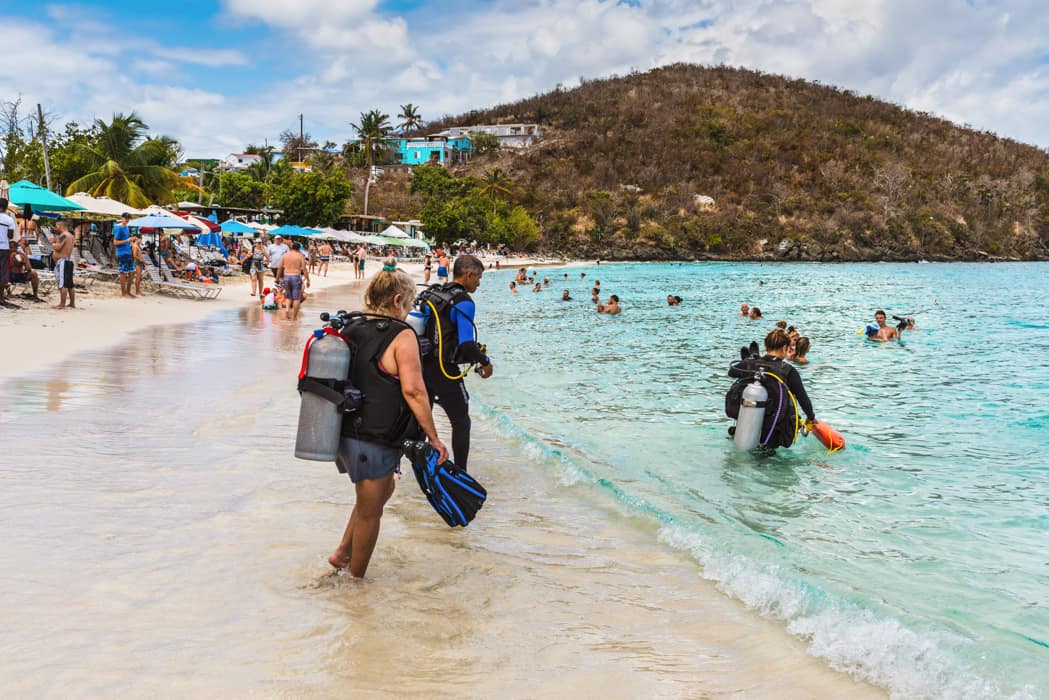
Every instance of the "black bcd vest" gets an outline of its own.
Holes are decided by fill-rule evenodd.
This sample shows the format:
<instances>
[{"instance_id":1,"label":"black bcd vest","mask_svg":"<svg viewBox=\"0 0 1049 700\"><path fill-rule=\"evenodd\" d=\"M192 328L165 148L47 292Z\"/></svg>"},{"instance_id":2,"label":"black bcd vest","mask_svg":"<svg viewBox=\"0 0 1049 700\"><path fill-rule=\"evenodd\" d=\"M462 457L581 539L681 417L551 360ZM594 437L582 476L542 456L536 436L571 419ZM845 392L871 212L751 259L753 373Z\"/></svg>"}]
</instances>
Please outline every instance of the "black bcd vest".
<instances>
[{"instance_id":1,"label":"black bcd vest","mask_svg":"<svg viewBox=\"0 0 1049 700\"><path fill-rule=\"evenodd\" d=\"M348 382L362 392L362 406L343 418L342 435L392 447L400 447L404 440L417 440L422 438L422 430L403 396L400 381L379 369L379 360L390 344L399 333L410 327L402 321L384 316L361 315L341 329L340 333L350 345L352 356Z\"/></svg>"}]
</instances>

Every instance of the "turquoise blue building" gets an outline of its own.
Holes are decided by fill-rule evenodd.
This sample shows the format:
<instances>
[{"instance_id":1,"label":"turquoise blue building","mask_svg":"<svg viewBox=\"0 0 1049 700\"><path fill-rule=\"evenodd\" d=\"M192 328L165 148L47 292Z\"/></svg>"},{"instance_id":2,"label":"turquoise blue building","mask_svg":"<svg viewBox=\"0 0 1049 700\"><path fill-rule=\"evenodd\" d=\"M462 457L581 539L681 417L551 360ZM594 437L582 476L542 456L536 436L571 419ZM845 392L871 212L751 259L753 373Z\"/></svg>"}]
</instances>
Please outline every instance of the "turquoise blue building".
<instances>
[{"instance_id":1,"label":"turquoise blue building","mask_svg":"<svg viewBox=\"0 0 1049 700\"><path fill-rule=\"evenodd\" d=\"M453 138L443 137L419 138L394 138L389 141L395 152L398 163L408 165L437 164L446 165L467 160L473 152L473 148L471 140L468 136L462 135ZM355 143L358 139L351 139L349 143Z\"/></svg>"}]
</instances>

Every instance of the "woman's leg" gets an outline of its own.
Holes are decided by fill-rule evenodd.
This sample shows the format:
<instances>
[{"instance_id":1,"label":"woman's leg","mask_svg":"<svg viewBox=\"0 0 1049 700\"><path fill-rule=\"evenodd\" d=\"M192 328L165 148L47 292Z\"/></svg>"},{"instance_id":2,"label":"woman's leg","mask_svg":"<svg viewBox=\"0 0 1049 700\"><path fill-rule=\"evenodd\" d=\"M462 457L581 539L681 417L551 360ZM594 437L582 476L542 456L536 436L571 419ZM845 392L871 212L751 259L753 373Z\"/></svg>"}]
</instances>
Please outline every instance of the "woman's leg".
<instances>
[{"instance_id":1,"label":"woman's leg","mask_svg":"<svg viewBox=\"0 0 1049 700\"><path fill-rule=\"evenodd\" d=\"M393 474L383 478L372 480L363 480L355 485L357 498L341 542L328 561L337 568L348 567L351 575L357 578L364 576L378 538L382 513L385 504L393 494L394 488Z\"/></svg>"}]
</instances>

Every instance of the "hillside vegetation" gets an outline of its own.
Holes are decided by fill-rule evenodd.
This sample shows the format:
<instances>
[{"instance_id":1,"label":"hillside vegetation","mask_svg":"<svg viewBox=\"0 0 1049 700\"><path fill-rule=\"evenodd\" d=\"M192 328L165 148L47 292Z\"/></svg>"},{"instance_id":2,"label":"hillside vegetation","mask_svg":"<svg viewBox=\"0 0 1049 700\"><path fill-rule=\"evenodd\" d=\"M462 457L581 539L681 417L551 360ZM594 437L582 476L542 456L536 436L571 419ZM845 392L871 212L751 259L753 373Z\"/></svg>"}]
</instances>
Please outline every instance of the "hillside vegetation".
<instances>
[{"instance_id":1,"label":"hillside vegetation","mask_svg":"<svg viewBox=\"0 0 1049 700\"><path fill-rule=\"evenodd\" d=\"M426 124L427 133L452 124L540 122L547 132L541 143L518 153L505 148L478 157L453 171L457 175L482 177L497 166L513 181L512 199L536 217L544 250L617 258L650 259L709 257L807 259L812 260L1044 258L1049 256L1049 154L1043 150L828 86L735 68L674 65L643 73L585 82L581 86Z\"/></svg>"}]
</instances>

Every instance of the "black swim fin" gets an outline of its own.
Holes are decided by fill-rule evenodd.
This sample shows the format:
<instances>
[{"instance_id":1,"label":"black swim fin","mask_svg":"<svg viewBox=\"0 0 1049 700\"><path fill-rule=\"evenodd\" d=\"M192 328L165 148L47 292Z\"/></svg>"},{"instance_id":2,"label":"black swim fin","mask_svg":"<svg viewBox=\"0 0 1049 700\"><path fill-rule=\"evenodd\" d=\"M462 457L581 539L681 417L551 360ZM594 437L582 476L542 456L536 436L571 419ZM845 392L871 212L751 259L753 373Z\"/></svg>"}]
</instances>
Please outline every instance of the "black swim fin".
<instances>
[{"instance_id":1,"label":"black swim fin","mask_svg":"<svg viewBox=\"0 0 1049 700\"><path fill-rule=\"evenodd\" d=\"M756 341L752 341L749 346L751 357L760 357L760 349L758 344Z\"/></svg>"},{"instance_id":2,"label":"black swim fin","mask_svg":"<svg viewBox=\"0 0 1049 700\"><path fill-rule=\"evenodd\" d=\"M428 443L421 441L406 441L403 445L404 453L412 463L413 470L420 487L430 504L448 525L452 527L460 526L464 527L472 521L485 502L487 493L483 486L467 473L448 461L438 464L438 453Z\"/></svg>"}]
</instances>

